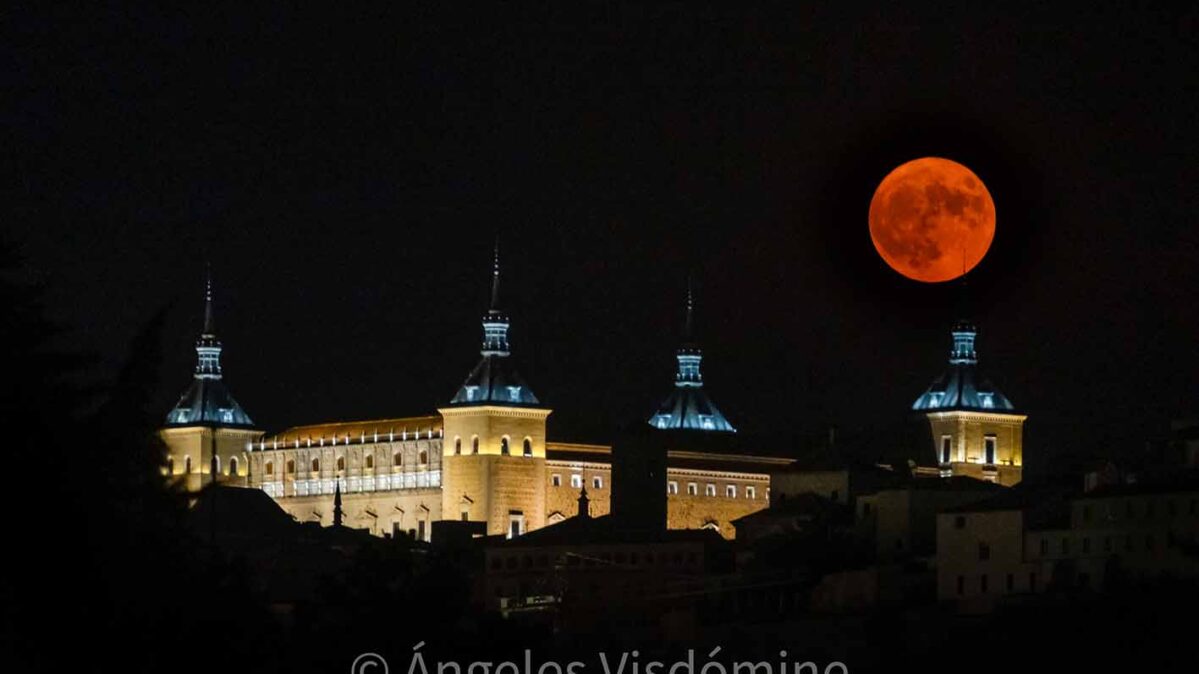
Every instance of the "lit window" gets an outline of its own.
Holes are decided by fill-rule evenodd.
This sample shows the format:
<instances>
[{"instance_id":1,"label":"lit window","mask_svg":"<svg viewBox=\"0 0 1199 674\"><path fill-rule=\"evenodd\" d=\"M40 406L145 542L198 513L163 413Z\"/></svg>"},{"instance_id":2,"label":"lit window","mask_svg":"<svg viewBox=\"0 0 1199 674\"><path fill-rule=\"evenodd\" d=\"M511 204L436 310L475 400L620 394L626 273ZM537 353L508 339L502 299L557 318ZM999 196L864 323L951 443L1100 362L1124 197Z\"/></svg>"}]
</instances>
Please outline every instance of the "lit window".
<instances>
[{"instance_id":1,"label":"lit window","mask_svg":"<svg viewBox=\"0 0 1199 674\"><path fill-rule=\"evenodd\" d=\"M575 489L581 488L583 483L583 478L581 474L572 474L571 477L571 487Z\"/></svg>"},{"instance_id":2,"label":"lit window","mask_svg":"<svg viewBox=\"0 0 1199 674\"><path fill-rule=\"evenodd\" d=\"M667 487L667 493L671 495L678 495L678 483L674 481L669 481Z\"/></svg>"},{"instance_id":3,"label":"lit window","mask_svg":"<svg viewBox=\"0 0 1199 674\"><path fill-rule=\"evenodd\" d=\"M554 487L561 487L561 474L551 474L551 485Z\"/></svg>"},{"instance_id":4,"label":"lit window","mask_svg":"<svg viewBox=\"0 0 1199 674\"><path fill-rule=\"evenodd\" d=\"M594 476L592 481L593 489L602 489L603 483L602 477L598 476Z\"/></svg>"},{"instance_id":5,"label":"lit window","mask_svg":"<svg viewBox=\"0 0 1199 674\"><path fill-rule=\"evenodd\" d=\"M726 485L726 497L731 498L736 498L737 492L735 485Z\"/></svg>"},{"instance_id":6,"label":"lit window","mask_svg":"<svg viewBox=\"0 0 1199 674\"><path fill-rule=\"evenodd\" d=\"M691 482L687 484L687 494L693 496L698 495L698 487L697 483Z\"/></svg>"},{"instance_id":7,"label":"lit window","mask_svg":"<svg viewBox=\"0 0 1199 674\"><path fill-rule=\"evenodd\" d=\"M712 484L707 484L705 488L705 495L711 497L716 497L716 485Z\"/></svg>"}]
</instances>

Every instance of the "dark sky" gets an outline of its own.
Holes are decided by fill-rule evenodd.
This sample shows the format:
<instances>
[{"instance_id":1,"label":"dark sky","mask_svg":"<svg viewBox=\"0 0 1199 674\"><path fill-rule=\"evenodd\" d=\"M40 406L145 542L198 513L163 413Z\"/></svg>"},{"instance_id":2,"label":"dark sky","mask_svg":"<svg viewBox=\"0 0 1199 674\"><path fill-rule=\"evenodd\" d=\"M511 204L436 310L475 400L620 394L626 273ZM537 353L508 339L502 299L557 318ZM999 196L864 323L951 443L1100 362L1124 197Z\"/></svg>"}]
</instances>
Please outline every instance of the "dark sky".
<instances>
[{"instance_id":1,"label":"dark sky","mask_svg":"<svg viewBox=\"0 0 1199 674\"><path fill-rule=\"evenodd\" d=\"M191 375L205 259L214 265L226 377L247 411L267 430L298 423L427 413L447 401L477 359L491 244L500 235L513 347L534 390L554 411L550 432L556 439L605 440L614 422L648 415L671 386L686 274L694 270L708 388L736 426L771 437L822 432L830 423L887 444L894 424L943 366L949 347L947 327L964 310L978 323L981 366L1025 413L1027 461L1045 471L1103 452L1133 453L1177 416L1199 415L1197 169L1199 13L1146 7L1003 9L981 14L967 3L928 11L909 4L890 12L842 8L706 9L692 2L650 10L533 9L522 4L395 3L385 11L171 10L29 9L11 13L5 30L4 119L12 178L4 183L5 231L47 287L47 308L70 328L69 346L99 352L111 373L136 330L165 302L177 301L167 338L161 397L164 415ZM971 167L990 187L1000 220L993 248L962 289L910 282L886 268L871 246L865 217L873 188L893 166L924 154L950 157Z\"/></svg>"}]
</instances>

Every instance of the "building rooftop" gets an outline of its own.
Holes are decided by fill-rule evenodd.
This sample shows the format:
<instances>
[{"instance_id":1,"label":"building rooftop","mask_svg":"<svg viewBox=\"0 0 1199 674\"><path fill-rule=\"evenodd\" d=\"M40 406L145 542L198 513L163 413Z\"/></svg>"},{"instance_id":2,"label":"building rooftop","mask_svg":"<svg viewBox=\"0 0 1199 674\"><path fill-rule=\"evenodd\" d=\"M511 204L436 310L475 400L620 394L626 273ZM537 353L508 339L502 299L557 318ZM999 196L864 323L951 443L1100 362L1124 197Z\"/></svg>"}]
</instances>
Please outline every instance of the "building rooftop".
<instances>
[{"instance_id":1,"label":"building rooftop","mask_svg":"<svg viewBox=\"0 0 1199 674\"><path fill-rule=\"evenodd\" d=\"M232 427L250 428L254 425L252 420L232 396L223 382L220 361L222 346L215 334L213 312L211 277L206 283L205 298L205 313L202 333L196 343L197 362L192 381L166 417L167 427L191 426Z\"/></svg>"},{"instance_id":2,"label":"building rooftop","mask_svg":"<svg viewBox=\"0 0 1199 674\"><path fill-rule=\"evenodd\" d=\"M438 414L425 416L324 423L292 427L275 434L266 436L255 442L259 447L265 449L333 444L355 444L442 437L442 419Z\"/></svg>"},{"instance_id":3,"label":"building rooftop","mask_svg":"<svg viewBox=\"0 0 1199 674\"><path fill-rule=\"evenodd\" d=\"M715 405L704 390L701 371L702 351L694 339L693 318L693 296L689 286L688 290L683 344L676 353L677 367L674 388L659 407L658 411L649 419L650 426L661 429L682 429L721 433L736 433L735 429Z\"/></svg>"},{"instance_id":4,"label":"building rooftop","mask_svg":"<svg viewBox=\"0 0 1199 674\"><path fill-rule=\"evenodd\" d=\"M519 374L511 357L508 339L509 319L499 308L499 286L500 276L498 242L493 265L491 299L490 308L482 319L484 336L480 360L449 402L451 406L471 406L483 404L509 406L538 406L540 402L531 389Z\"/></svg>"},{"instance_id":5,"label":"building rooftop","mask_svg":"<svg viewBox=\"0 0 1199 674\"><path fill-rule=\"evenodd\" d=\"M977 354L974 347L977 330L973 324L967 321L960 321L952 328L953 346L948 367L911 406L914 411L955 411L1014 412L1015 408L1011 401L977 370Z\"/></svg>"}]
</instances>

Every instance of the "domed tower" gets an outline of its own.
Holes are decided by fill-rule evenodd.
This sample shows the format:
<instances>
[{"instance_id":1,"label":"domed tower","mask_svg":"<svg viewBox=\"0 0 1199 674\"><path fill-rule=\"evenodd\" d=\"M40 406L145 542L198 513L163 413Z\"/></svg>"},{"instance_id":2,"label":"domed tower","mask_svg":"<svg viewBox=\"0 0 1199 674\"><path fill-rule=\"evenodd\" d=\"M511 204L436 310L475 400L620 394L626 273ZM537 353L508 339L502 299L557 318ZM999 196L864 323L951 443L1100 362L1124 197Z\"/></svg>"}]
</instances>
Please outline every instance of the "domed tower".
<instances>
[{"instance_id":1,"label":"domed tower","mask_svg":"<svg viewBox=\"0 0 1199 674\"><path fill-rule=\"evenodd\" d=\"M694 336L693 312L694 307L693 296L689 282L687 296L683 343L676 353L677 365L674 388L649 420L649 424L659 429L682 429L735 434L736 430L716 407L704 390L701 370L702 352Z\"/></svg>"},{"instance_id":2,"label":"domed tower","mask_svg":"<svg viewBox=\"0 0 1199 674\"><path fill-rule=\"evenodd\" d=\"M546 468L545 429L550 410L543 407L515 368L508 343L509 319L499 307L500 266L497 243L493 267L490 308L482 319L483 341L480 360L445 408L439 409L444 421L442 503L442 518L487 522L487 534L514 537L544 525L546 494L545 474Z\"/></svg>"},{"instance_id":3,"label":"domed tower","mask_svg":"<svg viewBox=\"0 0 1199 674\"><path fill-rule=\"evenodd\" d=\"M191 383L167 416L165 426L159 433L169 449L167 473L182 481L188 490L196 490L213 479L212 471L214 454L216 458L217 479L239 485L244 484L248 473L246 448L250 442L261 435L248 415L234 399L224 384L220 360L222 345L215 335L211 276L206 280L203 330L195 346L197 362Z\"/></svg>"},{"instance_id":4,"label":"domed tower","mask_svg":"<svg viewBox=\"0 0 1199 674\"><path fill-rule=\"evenodd\" d=\"M964 475L1012 486L1021 481L1023 460L1022 447L1022 426L1027 417L1016 412L1015 405L978 371L975 344L977 329L970 321L960 320L952 328L953 349L950 355L948 369L913 403L912 410L923 413L929 422L936 460L943 476Z\"/></svg>"}]
</instances>

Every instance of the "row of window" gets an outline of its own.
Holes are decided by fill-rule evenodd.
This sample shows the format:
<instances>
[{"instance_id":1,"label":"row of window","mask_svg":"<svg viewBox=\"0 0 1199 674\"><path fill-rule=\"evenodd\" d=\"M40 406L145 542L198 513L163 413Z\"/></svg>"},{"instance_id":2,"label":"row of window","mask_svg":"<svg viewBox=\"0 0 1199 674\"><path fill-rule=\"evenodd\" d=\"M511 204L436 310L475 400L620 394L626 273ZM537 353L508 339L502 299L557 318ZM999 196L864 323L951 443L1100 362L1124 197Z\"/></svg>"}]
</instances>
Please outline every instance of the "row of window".
<instances>
[{"instance_id":1,"label":"row of window","mask_svg":"<svg viewBox=\"0 0 1199 674\"><path fill-rule=\"evenodd\" d=\"M1147 519L1155 517L1159 511L1158 505L1159 501L1153 500L1146 500L1141 511L1142 517ZM1173 517L1179 514L1181 509L1175 500L1167 498L1164 502L1164 512L1167 517ZM1127 500L1125 504L1124 511L1126 519L1135 519L1137 515L1137 509L1133 500ZM1186 509L1188 515L1196 515L1199 510L1199 505L1196 498L1190 498ZM1089 523L1092 518L1092 509L1090 504L1083 504L1082 509L1082 520ZM1114 502L1108 506L1107 519L1112 520L1119 519L1117 512L1118 508Z\"/></svg>"},{"instance_id":2,"label":"row of window","mask_svg":"<svg viewBox=\"0 0 1199 674\"><path fill-rule=\"evenodd\" d=\"M1113 540L1113 536L1105 536L1103 540L1102 553L1113 553L1117 547L1122 547L1124 552L1133 552L1137 547L1137 541L1131 533ZM1058 548L1061 555L1069 555L1071 551L1071 539L1063 536L1060 540ZM1144 550L1151 552L1155 550L1157 542L1153 534L1146 534L1143 539ZM1043 537L1040 541L1039 551L1042 557L1049 556L1051 548L1049 537ZM1081 541L1081 554L1088 554L1092 552L1091 538L1085 536ZM1123 538L1123 546L1119 546L1119 538Z\"/></svg>"},{"instance_id":3,"label":"row of window","mask_svg":"<svg viewBox=\"0 0 1199 674\"><path fill-rule=\"evenodd\" d=\"M523 441L522 452L523 456L529 457L533 455L533 451L531 438L526 437ZM501 438L501 455L510 455L510 441L507 435ZM480 441L478 435L471 437L471 454L478 454ZM462 455L462 441L461 437L455 437L454 442L454 455Z\"/></svg>"},{"instance_id":4,"label":"row of window","mask_svg":"<svg viewBox=\"0 0 1199 674\"><path fill-rule=\"evenodd\" d=\"M235 476L239 474L239 461L237 457L231 457L229 463L229 474ZM175 475L175 461L173 457L168 457L166 471L168 475ZM184 468L183 473L188 474L192 473L192 460L190 456L184 456ZM221 473L221 461L218 455L215 460L217 473Z\"/></svg>"},{"instance_id":5,"label":"row of window","mask_svg":"<svg viewBox=\"0 0 1199 674\"><path fill-rule=\"evenodd\" d=\"M738 490L736 485L730 484L725 485L724 496L728 498L738 498ZM712 483L707 483L704 487L704 495L710 497L715 497L717 494L717 485ZM697 496L699 493L699 485L694 482L688 482L686 488L686 494L692 496ZM667 494L676 496L679 492L679 484L675 481L669 481L667 485ZM757 498L755 486L746 486L744 489L744 498L752 500Z\"/></svg>"},{"instance_id":6,"label":"row of window","mask_svg":"<svg viewBox=\"0 0 1199 674\"><path fill-rule=\"evenodd\" d=\"M984 441L982 463L989 465L994 465L996 460L997 437L993 435L986 435ZM943 435L941 439L941 463L947 464L952 462L953 437L949 435ZM966 457L968 461L970 457Z\"/></svg>"},{"instance_id":7,"label":"row of window","mask_svg":"<svg viewBox=\"0 0 1199 674\"><path fill-rule=\"evenodd\" d=\"M989 574L981 574L978 579L978 589L981 594L986 594L990 592ZM958 575L956 581L956 591L959 596L965 595L967 587L967 578L962 575ZM1015 575L1009 572L1005 577L1004 592L1011 593L1015 592ZM1029 572L1028 592L1032 593L1037 591L1037 574L1034 572Z\"/></svg>"},{"instance_id":8,"label":"row of window","mask_svg":"<svg viewBox=\"0 0 1199 674\"><path fill-rule=\"evenodd\" d=\"M694 551L678 551L656 554L651 551L619 551L615 552L603 552L593 555L566 553L560 558L554 557L553 564L561 562L567 566L641 566L664 565L674 566L693 565L698 564L698 554ZM497 555L491 558L489 565L491 570L546 569L551 566L551 556L547 553L541 553L536 555L526 554L522 556L512 555L501 557Z\"/></svg>"},{"instance_id":9,"label":"row of window","mask_svg":"<svg viewBox=\"0 0 1199 674\"><path fill-rule=\"evenodd\" d=\"M292 474L296 473L296 463L294 459L288 459L285 464L286 474ZM421 450L418 455L418 465L428 465L428 450ZM374 456L368 453L364 458L364 468L369 469L375 468ZM269 476L274 475L275 471L274 462L267 460L264 465L264 473ZM393 467L403 467L403 456L401 452L396 452L393 456ZM345 456L337 456L336 461L336 470L344 471L346 467ZM319 472L321 468L321 462L319 458L312 458L311 463L311 472Z\"/></svg>"},{"instance_id":10,"label":"row of window","mask_svg":"<svg viewBox=\"0 0 1199 674\"><path fill-rule=\"evenodd\" d=\"M574 474L570 476L570 486L574 489L580 489L583 485L583 476L579 474ZM593 476L591 482L591 488L594 490L603 489L603 478L600 476ZM562 487L562 476L559 474L551 474L551 485L554 487Z\"/></svg>"}]
</instances>

